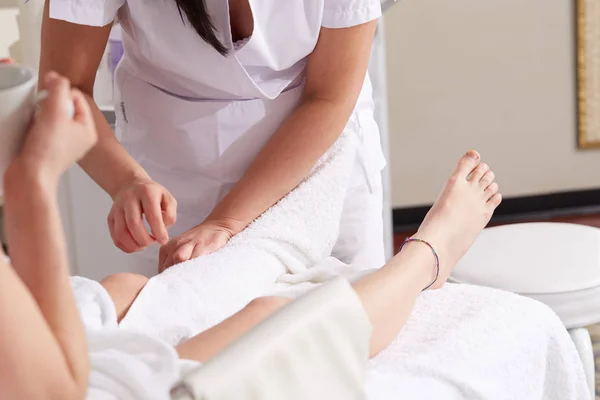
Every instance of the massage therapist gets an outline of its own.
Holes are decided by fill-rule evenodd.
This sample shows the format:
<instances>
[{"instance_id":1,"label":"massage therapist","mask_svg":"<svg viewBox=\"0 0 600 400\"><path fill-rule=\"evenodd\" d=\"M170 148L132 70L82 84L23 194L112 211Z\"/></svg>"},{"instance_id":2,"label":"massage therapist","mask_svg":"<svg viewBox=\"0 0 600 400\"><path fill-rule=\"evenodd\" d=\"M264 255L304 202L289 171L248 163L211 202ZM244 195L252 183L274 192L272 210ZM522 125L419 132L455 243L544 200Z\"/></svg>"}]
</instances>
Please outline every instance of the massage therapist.
<instances>
[{"instance_id":1,"label":"massage therapist","mask_svg":"<svg viewBox=\"0 0 600 400\"><path fill-rule=\"evenodd\" d=\"M384 264L381 172L385 163L381 149L378 129L374 119L371 85L366 72L377 19L382 15L379 0L172 0L154 2L142 0L48 0L44 11L40 76L51 70L63 75L85 94L92 105L100 141L79 164L114 200L107 222L115 245L131 255L129 271L152 275L167 267L217 250L246 226L298 185L344 130L357 136L360 143L347 191L338 239L332 254L343 261L373 268ZM115 74L115 105L119 142L92 99L96 71L104 53L111 27L117 17L122 27L125 54Z\"/></svg>"}]
</instances>

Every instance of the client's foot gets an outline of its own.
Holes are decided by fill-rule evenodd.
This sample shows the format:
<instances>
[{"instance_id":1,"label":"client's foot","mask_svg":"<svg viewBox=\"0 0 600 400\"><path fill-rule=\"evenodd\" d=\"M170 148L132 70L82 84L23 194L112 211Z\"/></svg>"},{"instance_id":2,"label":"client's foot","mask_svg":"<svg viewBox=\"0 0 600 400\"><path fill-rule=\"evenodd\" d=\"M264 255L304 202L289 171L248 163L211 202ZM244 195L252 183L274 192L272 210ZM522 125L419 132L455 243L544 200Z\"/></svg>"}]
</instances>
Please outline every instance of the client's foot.
<instances>
[{"instance_id":1,"label":"client's foot","mask_svg":"<svg viewBox=\"0 0 600 400\"><path fill-rule=\"evenodd\" d=\"M480 155L474 151L468 151L459 161L455 170L447 182L438 199L428 213L415 236L431 243L438 253L440 260L440 274L437 281L431 288L438 288L443 285L458 261L466 252L489 221L495 209L500 203L502 198L498 190L498 185L494 182L495 176L486 164L480 162Z\"/></svg>"}]
</instances>

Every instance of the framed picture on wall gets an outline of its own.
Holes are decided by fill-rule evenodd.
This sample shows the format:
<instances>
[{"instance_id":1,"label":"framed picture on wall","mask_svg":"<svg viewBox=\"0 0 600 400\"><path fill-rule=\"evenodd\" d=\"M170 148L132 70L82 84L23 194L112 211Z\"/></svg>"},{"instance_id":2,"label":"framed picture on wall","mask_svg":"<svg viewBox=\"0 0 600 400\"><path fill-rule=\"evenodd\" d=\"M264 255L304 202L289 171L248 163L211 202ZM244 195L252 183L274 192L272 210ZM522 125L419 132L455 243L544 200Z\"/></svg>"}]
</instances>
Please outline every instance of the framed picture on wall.
<instances>
[{"instance_id":1,"label":"framed picture on wall","mask_svg":"<svg viewBox=\"0 0 600 400\"><path fill-rule=\"evenodd\" d=\"M600 148L600 0L577 0L577 76L578 98L578 144L580 148Z\"/></svg>"}]
</instances>

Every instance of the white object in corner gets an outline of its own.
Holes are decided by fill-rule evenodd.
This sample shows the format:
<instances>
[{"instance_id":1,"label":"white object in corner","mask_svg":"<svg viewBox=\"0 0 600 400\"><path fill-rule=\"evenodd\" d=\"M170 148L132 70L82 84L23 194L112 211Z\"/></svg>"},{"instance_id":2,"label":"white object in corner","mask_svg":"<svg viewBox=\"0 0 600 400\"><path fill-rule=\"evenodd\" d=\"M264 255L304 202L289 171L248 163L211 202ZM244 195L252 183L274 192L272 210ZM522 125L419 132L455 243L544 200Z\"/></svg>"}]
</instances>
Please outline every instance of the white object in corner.
<instances>
[{"instance_id":1,"label":"white object in corner","mask_svg":"<svg viewBox=\"0 0 600 400\"><path fill-rule=\"evenodd\" d=\"M17 20L19 30L21 58L20 63L35 70L38 70L41 48L41 27L44 5L44 0L19 0L18 4L19 12Z\"/></svg>"},{"instance_id":2,"label":"white object in corner","mask_svg":"<svg viewBox=\"0 0 600 400\"><path fill-rule=\"evenodd\" d=\"M595 373L594 356L589 334L585 327L600 322L600 229L581 225L557 223L525 223L488 228L484 230L471 248L458 264L449 281L498 288L532 298L547 305L559 316L571 335L583 363L590 390L593 397L595 390Z\"/></svg>"}]
</instances>

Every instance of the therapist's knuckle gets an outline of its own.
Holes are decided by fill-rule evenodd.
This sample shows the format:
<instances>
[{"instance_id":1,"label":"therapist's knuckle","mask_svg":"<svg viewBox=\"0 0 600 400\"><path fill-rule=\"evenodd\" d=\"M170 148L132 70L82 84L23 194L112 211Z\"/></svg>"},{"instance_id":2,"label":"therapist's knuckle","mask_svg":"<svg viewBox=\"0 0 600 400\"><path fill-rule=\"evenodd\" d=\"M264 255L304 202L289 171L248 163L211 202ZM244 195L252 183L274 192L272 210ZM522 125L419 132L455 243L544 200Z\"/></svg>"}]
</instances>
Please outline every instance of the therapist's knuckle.
<instances>
[{"instance_id":1,"label":"therapist's knuckle","mask_svg":"<svg viewBox=\"0 0 600 400\"><path fill-rule=\"evenodd\" d=\"M174 224L176 220L176 216L170 213L165 213L163 219L165 224L170 226L170 225Z\"/></svg>"},{"instance_id":2,"label":"therapist's knuckle","mask_svg":"<svg viewBox=\"0 0 600 400\"><path fill-rule=\"evenodd\" d=\"M134 216L127 215L126 218L127 226L131 229L136 230L136 231L143 228L142 222L141 221L138 217Z\"/></svg>"},{"instance_id":3,"label":"therapist's knuckle","mask_svg":"<svg viewBox=\"0 0 600 400\"><path fill-rule=\"evenodd\" d=\"M153 185L144 185L139 188L141 195L147 198L151 198L156 197L156 194L157 192Z\"/></svg>"},{"instance_id":4,"label":"therapist's knuckle","mask_svg":"<svg viewBox=\"0 0 600 400\"><path fill-rule=\"evenodd\" d=\"M123 226L120 226L115 229L115 233L119 241L123 242L122 243L126 241L129 234L127 227Z\"/></svg>"},{"instance_id":5,"label":"therapist's knuckle","mask_svg":"<svg viewBox=\"0 0 600 400\"><path fill-rule=\"evenodd\" d=\"M175 251L181 251L181 248L189 243L189 239L182 237L183 238L178 238L173 241L172 247L174 250Z\"/></svg>"},{"instance_id":6,"label":"therapist's knuckle","mask_svg":"<svg viewBox=\"0 0 600 400\"><path fill-rule=\"evenodd\" d=\"M175 252L172 257L175 262L178 263L182 262L187 260L187 257L184 256L183 253L177 252Z\"/></svg>"}]
</instances>

